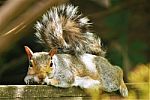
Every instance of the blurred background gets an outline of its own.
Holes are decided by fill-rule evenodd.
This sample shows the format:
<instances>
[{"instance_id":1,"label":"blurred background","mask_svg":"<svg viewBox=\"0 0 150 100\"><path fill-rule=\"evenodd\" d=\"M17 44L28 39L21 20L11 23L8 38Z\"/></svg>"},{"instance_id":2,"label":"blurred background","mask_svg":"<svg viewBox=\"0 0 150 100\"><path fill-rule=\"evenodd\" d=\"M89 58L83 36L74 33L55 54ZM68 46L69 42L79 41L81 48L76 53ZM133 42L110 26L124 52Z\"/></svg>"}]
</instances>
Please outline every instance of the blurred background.
<instances>
[{"instance_id":1,"label":"blurred background","mask_svg":"<svg viewBox=\"0 0 150 100\"><path fill-rule=\"evenodd\" d=\"M69 2L75 5L79 6L80 11L86 16L90 19L93 24L93 32L99 36L100 36L102 41L103 49L107 51L106 57L112 64L120 66L124 72L124 79L126 83L148 83L150 79L149 71L150 69L150 0L0 0L0 84L6 85L9 84L13 85L18 84L24 84L24 78L27 72L28 66L28 60L24 48L25 45L30 47L34 52L40 51L44 51L46 49L38 43L33 33L35 32L34 27L36 20L40 19L42 14L48 9L55 5L59 5L66 2Z\"/></svg>"}]
</instances>

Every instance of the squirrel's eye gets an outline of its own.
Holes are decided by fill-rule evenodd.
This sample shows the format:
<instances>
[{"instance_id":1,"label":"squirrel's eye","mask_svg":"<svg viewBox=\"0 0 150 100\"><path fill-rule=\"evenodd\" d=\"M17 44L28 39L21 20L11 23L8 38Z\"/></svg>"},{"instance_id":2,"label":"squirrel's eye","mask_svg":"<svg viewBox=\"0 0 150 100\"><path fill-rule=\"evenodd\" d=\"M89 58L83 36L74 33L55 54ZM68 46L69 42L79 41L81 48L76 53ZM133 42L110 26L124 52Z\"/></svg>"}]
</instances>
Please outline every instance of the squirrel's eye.
<instances>
[{"instance_id":1,"label":"squirrel's eye","mask_svg":"<svg viewBox=\"0 0 150 100\"><path fill-rule=\"evenodd\" d=\"M32 64L31 60L30 62L29 60L29 66L32 67L33 67Z\"/></svg>"},{"instance_id":2,"label":"squirrel's eye","mask_svg":"<svg viewBox=\"0 0 150 100\"><path fill-rule=\"evenodd\" d=\"M53 65L52 61L50 64L50 67L54 66Z\"/></svg>"}]
</instances>

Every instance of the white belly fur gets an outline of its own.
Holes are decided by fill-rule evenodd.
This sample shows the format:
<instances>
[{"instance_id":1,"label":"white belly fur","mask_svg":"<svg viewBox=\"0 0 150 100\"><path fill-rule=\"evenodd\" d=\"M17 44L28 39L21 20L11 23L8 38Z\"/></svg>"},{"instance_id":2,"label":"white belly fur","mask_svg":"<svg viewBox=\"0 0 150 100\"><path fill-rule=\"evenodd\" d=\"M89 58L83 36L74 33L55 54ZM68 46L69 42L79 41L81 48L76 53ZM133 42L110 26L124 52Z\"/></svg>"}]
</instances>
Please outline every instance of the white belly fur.
<instances>
[{"instance_id":1,"label":"white belly fur","mask_svg":"<svg viewBox=\"0 0 150 100\"><path fill-rule=\"evenodd\" d=\"M87 69L92 72L96 73L97 71L96 66L93 61L95 57L95 55L87 54L83 54L80 58L83 63L85 64Z\"/></svg>"},{"instance_id":2,"label":"white belly fur","mask_svg":"<svg viewBox=\"0 0 150 100\"><path fill-rule=\"evenodd\" d=\"M82 88L86 88L84 89L88 88L99 87L100 86L100 82L98 80L94 80L92 79L88 76L83 77L75 76L75 80L72 86L78 86Z\"/></svg>"}]
</instances>

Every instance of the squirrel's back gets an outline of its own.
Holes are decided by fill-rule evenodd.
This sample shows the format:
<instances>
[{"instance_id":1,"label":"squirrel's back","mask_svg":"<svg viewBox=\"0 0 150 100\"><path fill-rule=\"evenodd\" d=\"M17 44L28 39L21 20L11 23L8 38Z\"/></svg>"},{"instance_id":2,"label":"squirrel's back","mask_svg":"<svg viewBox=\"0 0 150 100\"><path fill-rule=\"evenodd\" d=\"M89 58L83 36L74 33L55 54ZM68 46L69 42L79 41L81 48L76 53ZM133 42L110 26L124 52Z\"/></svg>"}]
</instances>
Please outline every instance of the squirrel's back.
<instances>
[{"instance_id":1,"label":"squirrel's back","mask_svg":"<svg viewBox=\"0 0 150 100\"><path fill-rule=\"evenodd\" d=\"M83 16L82 14L78 12L78 7L76 7L72 5L59 5L61 6L54 7L52 8L43 15L41 21L37 21L35 28L37 32L35 33L38 38L42 44L43 43L47 48L51 49L52 48L61 48L62 52L65 53L76 53L74 54L83 53L89 53L99 55L104 55L105 53L101 48L101 41L99 37L92 33L90 29L91 25L88 18Z\"/></svg>"}]
</instances>

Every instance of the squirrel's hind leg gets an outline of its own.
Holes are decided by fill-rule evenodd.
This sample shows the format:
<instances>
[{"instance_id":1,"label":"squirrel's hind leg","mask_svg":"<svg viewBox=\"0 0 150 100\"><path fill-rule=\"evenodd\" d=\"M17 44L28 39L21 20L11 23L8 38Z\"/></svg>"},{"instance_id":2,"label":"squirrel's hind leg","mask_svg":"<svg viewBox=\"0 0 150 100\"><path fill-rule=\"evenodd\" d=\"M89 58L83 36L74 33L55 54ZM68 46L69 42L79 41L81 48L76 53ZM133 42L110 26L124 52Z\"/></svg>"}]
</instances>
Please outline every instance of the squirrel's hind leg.
<instances>
[{"instance_id":1,"label":"squirrel's hind leg","mask_svg":"<svg viewBox=\"0 0 150 100\"><path fill-rule=\"evenodd\" d=\"M120 75L121 73L120 77L121 75L120 80L120 85L119 89L121 94L123 97L127 97L128 95L128 90L125 83L124 84L123 76L123 72L124 71L120 70Z\"/></svg>"},{"instance_id":2,"label":"squirrel's hind leg","mask_svg":"<svg viewBox=\"0 0 150 100\"><path fill-rule=\"evenodd\" d=\"M124 79L122 79L119 89L121 94L123 97L127 97L128 95L128 90L123 80Z\"/></svg>"},{"instance_id":3,"label":"squirrel's hind leg","mask_svg":"<svg viewBox=\"0 0 150 100\"><path fill-rule=\"evenodd\" d=\"M119 88L119 90L121 94L123 97L127 97L128 95L128 90L125 83L124 82L123 77L123 73L122 69L119 68L118 73L119 73L118 76L120 82L118 83L120 83Z\"/></svg>"}]
</instances>

